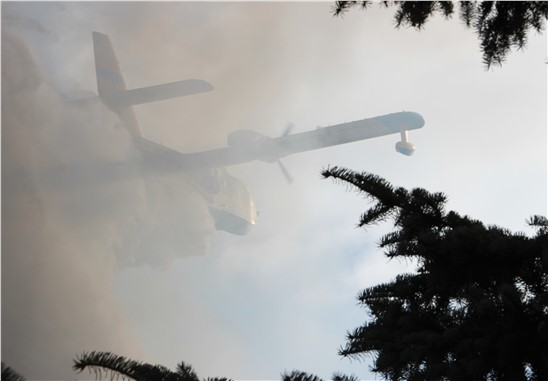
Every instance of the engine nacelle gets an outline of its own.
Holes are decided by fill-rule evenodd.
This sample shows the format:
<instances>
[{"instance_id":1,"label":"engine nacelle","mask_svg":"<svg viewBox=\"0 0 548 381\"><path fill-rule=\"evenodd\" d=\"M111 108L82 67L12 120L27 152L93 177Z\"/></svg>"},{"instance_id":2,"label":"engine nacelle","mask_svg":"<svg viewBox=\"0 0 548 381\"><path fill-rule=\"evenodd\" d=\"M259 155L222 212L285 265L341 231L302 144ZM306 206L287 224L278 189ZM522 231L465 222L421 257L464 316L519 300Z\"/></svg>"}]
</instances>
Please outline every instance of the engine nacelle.
<instances>
[{"instance_id":1,"label":"engine nacelle","mask_svg":"<svg viewBox=\"0 0 548 381\"><path fill-rule=\"evenodd\" d=\"M268 137L256 131L250 130L238 130L240 131L231 132L227 137L227 141L228 145L232 147L245 148L251 147L259 143L264 142L269 140Z\"/></svg>"},{"instance_id":2,"label":"engine nacelle","mask_svg":"<svg viewBox=\"0 0 548 381\"><path fill-rule=\"evenodd\" d=\"M259 160L267 162L275 162L280 158L277 147L273 145L273 140L270 138L256 131L250 130L241 130L230 133L227 137L227 142L229 146L238 150L251 156L251 160Z\"/></svg>"},{"instance_id":3,"label":"engine nacelle","mask_svg":"<svg viewBox=\"0 0 548 381\"><path fill-rule=\"evenodd\" d=\"M414 145L409 142L403 141L401 141L395 144L396 151L407 156L412 156L416 149Z\"/></svg>"}]
</instances>

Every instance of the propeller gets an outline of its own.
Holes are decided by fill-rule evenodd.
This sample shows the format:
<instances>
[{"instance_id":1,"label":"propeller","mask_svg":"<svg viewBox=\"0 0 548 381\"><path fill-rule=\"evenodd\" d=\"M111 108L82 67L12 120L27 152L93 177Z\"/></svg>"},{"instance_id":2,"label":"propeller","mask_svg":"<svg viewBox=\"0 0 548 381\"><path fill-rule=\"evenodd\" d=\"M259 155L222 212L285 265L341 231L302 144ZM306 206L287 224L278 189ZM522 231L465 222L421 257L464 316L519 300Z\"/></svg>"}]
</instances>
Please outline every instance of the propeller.
<instances>
[{"instance_id":1,"label":"propeller","mask_svg":"<svg viewBox=\"0 0 548 381\"><path fill-rule=\"evenodd\" d=\"M291 131L294 127L295 126L294 123L290 122L286 125L286 127L284 131L281 136L282 137L286 137Z\"/></svg>"},{"instance_id":2,"label":"propeller","mask_svg":"<svg viewBox=\"0 0 548 381\"><path fill-rule=\"evenodd\" d=\"M277 161L278 165L284 176L286 180L290 185L293 181L292 177L286 168L280 160L278 159Z\"/></svg>"},{"instance_id":3,"label":"propeller","mask_svg":"<svg viewBox=\"0 0 548 381\"><path fill-rule=\"evenodd\" d=\"M293 179L286 167L283 164L280 159L279 160L278 158L277 163L285 178L290 185L293 181ZM289 135L291 131L294 127L294 123L290 122L289 122L281 136L281 137L285 137Z\"/></svg>"}]
</instances>

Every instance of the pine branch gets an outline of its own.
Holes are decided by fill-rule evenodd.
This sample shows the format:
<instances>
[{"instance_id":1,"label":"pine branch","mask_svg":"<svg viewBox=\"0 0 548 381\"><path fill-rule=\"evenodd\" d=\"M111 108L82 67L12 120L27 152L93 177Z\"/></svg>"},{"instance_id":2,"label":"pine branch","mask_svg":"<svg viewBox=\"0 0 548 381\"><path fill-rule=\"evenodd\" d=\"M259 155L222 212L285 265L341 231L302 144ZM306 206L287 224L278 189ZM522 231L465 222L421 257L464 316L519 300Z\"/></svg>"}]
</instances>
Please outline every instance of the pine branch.
<instances>
[{"instance_id":1,"label":"pine branch","mask_svg":"<svg viewBox=\"0 0 548 381\"><path fill-rule=\"evenodd\" d=\"M199 379L197 375L192 366L183 362L180 362L177 366L177 374L181 376L183 380L188 381L199 381Z\"/></svg>"},{"instance_id":2,"label":"pine branch","mask_svg":"<svg viewBox=\"0 0 548 381\"><path fill-rule=\"evenodd\" d=\"M482 59L487 69L494 65L501 66L512 48L522 49L526 44L529 31L533 29L540 33L544 29L548 13L548 1L485 1L481 2L461 1L458 13L460 19L466 27L474 29L479 39L482 52ZM394 16L397 28L404 26L410 26L420 31L428 21L435 13L439 13L447 19L451 17L454 12L454 1L387 1L383 2L385 7L393 6L395 10ZM338 1L333 8L333 14L337 16L342 15L350 9L356 8L360 2L362 10L368 8L368 2L344 1Z\"/></svg>"},{"instance_id":3,"label":"pine branch","mask_svg":"<svg viewBox=\"0 0 548 381\"><path fill-rule=\"evenodd\" d=\"M341 167L335 166L333 167L329 167L321 172L322 176L325 178L333 178L336 182L340 182L352 185L360 192L383 204L391 206L399 206L400 204L402 193L394 190L389 182L377 175L365 172L360 173Z\"/></svg>"},{"instance_id":4,"label":"pine branch","mask_svg":"<svg viewBox=\"0 0 548 381\"><path fill-rule=\"evenodd\" d=\"M377 204L361 215L358 227L362 227L366 225L370 225L375 223L384 221L388 217L390 213L393 209L391 206L388 206L378 203Z\"/></svg>"},{"instance_id":5,"label":"pine branch","mask_svg":"<svg viewBox=\"0 0 548 381\"><path fill-rule=\"evenodd\" d=\"M362 9L366 9L371 3L371 1L336 1L334 6L332 10L334 16L341 16L341 17L351 8L355 7L359 5Z\"/></svg>"},{"instance_id":6,"label":"pine branch","mask_svg":"<svg viewBox=\"0 0 548 381\"><path fill-rule=\"evenodd\" d=\"M282 373L281 377L282 381L323 381L322 379L315 375L300 371L294 370L290 373L285 373L287 372Z\"/></svg>"},{"instance_id":7,"label":"pine branch","mask_svg":"<svg viewBox=\"0 0 548 381\"><path fill-rule=\"evenodd\" d=\"M537 229L537 236L543 235L548 233L548 218L538 215L534 215L527 220L528 225Z\"/></svg>"},{"instance_id":8,"label":"pine branch","mask_svg":"<svg viewBox=\"0 0 548 381\"><path fill-rule=\"evenodd\" d=\"M354 375L350 375L350 376L342 374L343 373L337 372L335 373L334 373L332 377L332 381L359 381L359 379Z\"/></svg>"},{"instance_id":9,"label":"pine branch","mask_svg":"<svg viewBox=\"0 0 548 381\"><path fill-rule=\"evenodd\" d=\"M168 369L162 366L147 364L128 359L123 356L119 356L108 352L94 352L84 353L75 360L72 368L79 373L86 369L94 373L96 378L102 378L103 371L106 375L117 376L121 376L125 378L137 381L161 381L169 379L177 379L171 376L174 374Z\"/></svg>"},{"instance_id":10,"label":"pine branch","mask_svg":"<svg viewBox=\"0 0 548 381\"><path fill-rule=\"evenodd\" d=\"M460 18L467 28L470 28L476 16L476 9L477 11L476 3L472 1L461 1L460 3L459 16Z\"/></svg>"},{"instance_id":11,"label":"pine branch","mask_svg":"<svg viewBox=\"0 0 548 381\"><path fill-rule=\"evenodd\" d=\"M1 380L4 381L27 381L24 377L20 375L8 366L6 366L3 361L1 364Z\"/></svg>"},{"instance_id":12,"label":"pine branch","mask_svg":"<svg viewBox=\"0 0 548 381\"><path fill-rule=\"evenodd\" d=\"M432 14L435 7L435 2L427 1L404 1L400 3L395 15L396 27L398 28L403 25L409 25L420 30L427 21L430 15Z\"/></svg>"}]
</instances>

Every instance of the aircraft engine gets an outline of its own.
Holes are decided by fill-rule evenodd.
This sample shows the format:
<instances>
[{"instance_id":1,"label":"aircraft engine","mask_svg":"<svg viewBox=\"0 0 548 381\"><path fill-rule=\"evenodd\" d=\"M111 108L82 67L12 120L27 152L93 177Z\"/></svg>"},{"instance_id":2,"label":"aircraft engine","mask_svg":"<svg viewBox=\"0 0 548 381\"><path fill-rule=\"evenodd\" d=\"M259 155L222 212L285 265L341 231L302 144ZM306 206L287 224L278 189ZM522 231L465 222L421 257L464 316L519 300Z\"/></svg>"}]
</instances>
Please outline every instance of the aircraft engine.
<instances>
[{"instance_id":1,"label":"aircraft engine","mask_svg":"<svg viewBox=\"0 0 548 381\"><path fill-rule=\"evenodd\" d=\"M256 131L250 130L241 130L230 133L227 137L227 142L229 146L243 152L252 153L252 156L256 159L271 163L276 161L280 158L278 154L271 138L264 135Z\"/></svg>"},{"instance_id":2,"label":"aircraft engine","mask_svg":"<svg viewBox=\"0 0 548 381\"><path fill-rule=\"evenodd\" d=\"M256 131L250 130L240 130L229 133L227 137L227 141L228 145L232 147L243 148L247 148L255 146L259 143L264 142L270 140L268 137Z\"/></svg>"},{"instance_id":3,"label":"aircraft engine","mask_svg":"<svg viewBox=\"0 0 548 381\"><path fill-rule=\"evenodd\" d=\"M403 128L401 130L401 141L397 143L395 147L397 152L401 153L407 156L412 156L416 149L414 145L408 141L408 131Z\"/></svg>"}]
</instances>

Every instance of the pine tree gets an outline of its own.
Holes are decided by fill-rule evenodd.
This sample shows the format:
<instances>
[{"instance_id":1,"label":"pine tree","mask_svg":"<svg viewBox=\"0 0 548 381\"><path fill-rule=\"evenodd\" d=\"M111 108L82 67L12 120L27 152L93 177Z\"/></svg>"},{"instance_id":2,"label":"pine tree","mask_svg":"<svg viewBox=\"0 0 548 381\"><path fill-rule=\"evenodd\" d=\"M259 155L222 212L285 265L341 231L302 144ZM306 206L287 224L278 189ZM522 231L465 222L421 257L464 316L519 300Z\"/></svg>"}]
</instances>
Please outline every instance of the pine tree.
<instances>
[{"instance_id":1,"label":"pine tree","mask_svg":"<svg viewBox=\"0 0 548 381\"><path fill-rule=\"evenodd\" d=\"M480 222L444 209L447 197L441 193L430 193L423 189L396 188L380 177L366 173L358 173L335 166L322 172L323 176L352 185L376 202L361 218L359 226L364 226L391 219L395 227L394 231L382 237L379 245L389 258L414 258L418 264L415 272L397 276L395 280L366 289L360 293L358 299L369 311L371 320L348 334L348 341L339 353L346 357L361 357L367 354L375 354L374 370L389 380L548 380L548 220L544 217L532 217L528 224L538 227L535 237L516 234L495 226L485 226Z\"/></svg>"},{"instance_id":2,"label":"pine tree","mask_svg":"<svg viewBox=\"0 0 548 381\"><path fill-rule=\"evenodd\" d=\"M136 361L108 352L95 352L84 353L74 361L73 369L79 373L86 369L94 373L97 379L101 379L104 373L113 377L120 377L136 381L200 381L192 366L183 362L179 363L175 372L161 365L153 365ZM227 378L208 378L203 381L231 381Z\"/></svg>"},{"instance_id":3,"label":"pine tree","mask_svg":"<svg viewBox=\"0 0 548 381\"><path fill-rule=\"evenodd\" d=\"M113 354L109 352L95 352L84 353L74 361L73 369L79 373L86 369L94 373L96 379L101 379L104 375L113 378L117 378L128 379L136 381L200 381L192 366L183 362L179 363L175 372L161 365L153 365L128 359L126 357ZM323 381L319 376L296 370L289 372L285 372L281 374L281 381ZM336 372L333 376L333 381L359 381L354 375L349 376ZM233 381L228 378L215 378L204 379L203 381ZM24 381L24 379L14 379L14 381Z\"/></svg>"},{"instance_id":4,"label":"pine tree","mask_svg":"<svg viewBox=\"0 0 548 381\"><path fill-rule=\"evenodd\" d=\"M528 32L533 29L540 33L544 28L544 24L548 16L548 2L542 1L484 1L480 2L460 1L458 15L467 28L473 28L478 36L483 54L484 64L489 68L494 64L500 66L512 48L522 49L526 46ZM423 28L430 17L436 14L440 14L446 18L450 18L455 12L454 1L382 1L381 6L388 7L392 6L396 7L395 17L396 27L405 26L411 26L419 30ZM336 1L333 11L335 16L342 15L350 9L359 7L365 10L374 2L368 1Z\"/></svg>"}]
</instances>

